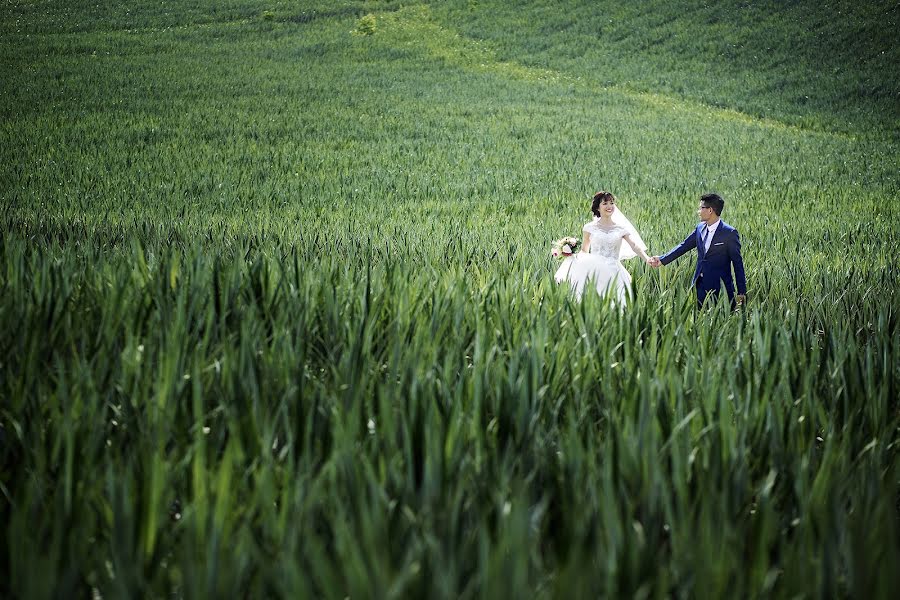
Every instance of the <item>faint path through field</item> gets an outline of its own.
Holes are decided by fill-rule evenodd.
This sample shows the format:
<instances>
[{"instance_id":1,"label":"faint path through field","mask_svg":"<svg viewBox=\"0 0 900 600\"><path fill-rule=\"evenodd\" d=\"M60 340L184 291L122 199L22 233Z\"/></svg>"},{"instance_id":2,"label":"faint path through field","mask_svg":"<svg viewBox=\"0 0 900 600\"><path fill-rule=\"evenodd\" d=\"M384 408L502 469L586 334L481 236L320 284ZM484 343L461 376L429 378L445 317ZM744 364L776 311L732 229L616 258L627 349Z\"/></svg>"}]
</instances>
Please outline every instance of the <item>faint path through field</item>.
<instances>
[{"instance_id":1,"label":"faint path through field","mask_svg":"<svg viewBox=\"0 0 900 600\"><path fill-rule=\"evenodd\" d=\"M499 61L488 45L467 37L439 23L433 19L428 6L418 5L390 12L377 13L379 21L379 40L409 49L413 48L433 58L437 58L464 69L498 74L517 79L573 85L637 100L658 108L723 120L736 121L773 128L796 131L809 131L804 128L774 119L755 117L733 109L712 106L696 101L655 93L634 90L622 85L605 86L553 70L526 66L513 61ZM815 132L844 139L853 139L854 136L839 132L817 130Z\"/></svg>"}]
</instances>

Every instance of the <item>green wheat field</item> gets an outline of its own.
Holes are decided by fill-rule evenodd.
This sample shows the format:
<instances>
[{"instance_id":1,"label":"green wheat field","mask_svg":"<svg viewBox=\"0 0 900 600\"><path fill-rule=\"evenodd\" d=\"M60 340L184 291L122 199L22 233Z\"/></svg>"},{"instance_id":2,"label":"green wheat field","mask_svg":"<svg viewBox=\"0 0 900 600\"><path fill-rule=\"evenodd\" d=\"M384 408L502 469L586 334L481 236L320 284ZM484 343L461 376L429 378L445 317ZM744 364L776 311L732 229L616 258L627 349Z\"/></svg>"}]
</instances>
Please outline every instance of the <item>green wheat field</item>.
<instances>
[{"instance_id":1,"label":"green wheat field","mask_svg":"<svg viewBox=\"0 0 900 600\"><path fill-rule=\"evenodd\" d=\"M900 583L900 10L895 1L649 0L643 2L519 0L153 0L6 0L0 9L0 596L7 598L890 598ZM722 305L698 312L689 286L693 256L657 270L633 259L634 299L623 312L590 295L580 303L553 281L552 239L581 233L594 191L610 189L655 255L673 248L694 228L699 194L715 190L727 201L723 218L741 231L749 302L734 314Z\"/></svg>"}]
</instances>

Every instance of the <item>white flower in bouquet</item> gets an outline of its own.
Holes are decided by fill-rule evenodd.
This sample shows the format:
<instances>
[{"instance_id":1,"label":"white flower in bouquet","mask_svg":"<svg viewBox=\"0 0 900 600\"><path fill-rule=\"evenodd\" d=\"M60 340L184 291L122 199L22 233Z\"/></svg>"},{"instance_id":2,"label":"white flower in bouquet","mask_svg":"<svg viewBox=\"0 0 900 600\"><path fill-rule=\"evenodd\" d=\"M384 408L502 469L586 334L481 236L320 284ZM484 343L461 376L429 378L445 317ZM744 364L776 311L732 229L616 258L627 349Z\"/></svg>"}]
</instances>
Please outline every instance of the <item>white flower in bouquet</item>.
<instances>
[{"instance_id":1,"label":"white flower in bouquet","mask_svg":"<svg viewBox=\"0 0 900 600\"><path fill-rule=\"evenodd\" d=\"M564 237L554 242L551 252L551 256L561 259L572 255L577 252L580 246L580 240L577 238L569 236L571 237Z\"/></svg>"}]
</instances>

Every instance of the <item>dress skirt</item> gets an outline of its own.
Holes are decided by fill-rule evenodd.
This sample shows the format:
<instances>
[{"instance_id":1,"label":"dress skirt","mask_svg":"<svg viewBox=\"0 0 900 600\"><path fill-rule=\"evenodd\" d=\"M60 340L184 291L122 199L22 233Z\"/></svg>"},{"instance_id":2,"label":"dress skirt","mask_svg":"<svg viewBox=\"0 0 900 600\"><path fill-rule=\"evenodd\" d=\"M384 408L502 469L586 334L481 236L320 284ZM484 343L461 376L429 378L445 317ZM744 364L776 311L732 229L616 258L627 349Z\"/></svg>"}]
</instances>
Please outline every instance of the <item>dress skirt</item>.
<instances>
[{"instance_id":1,"label":"dress skirt","mask_svg":"<svg viewBox=\"0 0 900 600\"><path fill-rule=\"evenodd\" d=\"M625 304L630 293L632 280L630 275L619 260L594 254L584 253L579 252L563 260L555 275L556 283L568 282L577 298L581 299L586 286L593 286L601 297L611 292L613 298L621 305Z\"/></svg>"}]
</instances>

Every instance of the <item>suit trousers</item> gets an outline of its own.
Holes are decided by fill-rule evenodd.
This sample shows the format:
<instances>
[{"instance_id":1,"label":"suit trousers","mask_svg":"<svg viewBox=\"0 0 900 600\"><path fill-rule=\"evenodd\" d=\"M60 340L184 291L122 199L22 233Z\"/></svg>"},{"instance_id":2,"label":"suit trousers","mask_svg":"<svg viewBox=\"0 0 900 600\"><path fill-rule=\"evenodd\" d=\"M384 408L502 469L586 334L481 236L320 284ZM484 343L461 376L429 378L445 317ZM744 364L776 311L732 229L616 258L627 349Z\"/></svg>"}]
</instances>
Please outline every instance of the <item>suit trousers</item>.
<instances>
[{"instance_id":1,"label":"suit trousers","mask_svg":"<svg viewBox=\"0 0 900 600\"><path fill-rule=\"evenodd\" d=\"M695 282L695 289L697 296L697 302L698 308L702 307L705 304L711 304L718 301L723 288L722 286L710 289L703 285L702 276ZM725 290L730 302L732 311L736 309L736 303L733 292L729 292L726 288Z\"/></svg>"}]
</instances>

